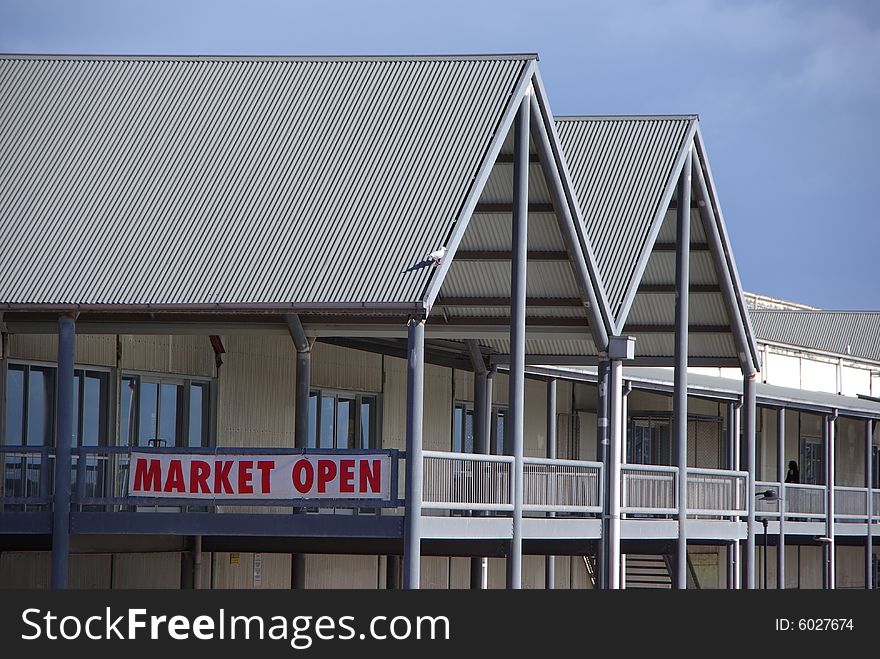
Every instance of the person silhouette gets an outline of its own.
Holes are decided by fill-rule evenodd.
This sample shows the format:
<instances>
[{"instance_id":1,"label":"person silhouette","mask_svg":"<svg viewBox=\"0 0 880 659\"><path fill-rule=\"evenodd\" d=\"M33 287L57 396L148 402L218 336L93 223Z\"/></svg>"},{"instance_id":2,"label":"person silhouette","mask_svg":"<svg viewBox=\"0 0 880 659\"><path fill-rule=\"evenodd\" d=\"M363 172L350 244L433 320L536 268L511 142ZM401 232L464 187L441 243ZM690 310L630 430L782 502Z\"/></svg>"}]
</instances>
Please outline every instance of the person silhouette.
<instances>
[{"instance_id":1,"label":"person silhouette","mask_svg":"<svg viewBox=\"0 0 880 659\"><path fill-rule=\"evenodd\" d=\"M796 461L793 460L789 462L787 474L785 478L785 483L799 483L799 470L798 465Z\"/></svg>"}]
</instances>

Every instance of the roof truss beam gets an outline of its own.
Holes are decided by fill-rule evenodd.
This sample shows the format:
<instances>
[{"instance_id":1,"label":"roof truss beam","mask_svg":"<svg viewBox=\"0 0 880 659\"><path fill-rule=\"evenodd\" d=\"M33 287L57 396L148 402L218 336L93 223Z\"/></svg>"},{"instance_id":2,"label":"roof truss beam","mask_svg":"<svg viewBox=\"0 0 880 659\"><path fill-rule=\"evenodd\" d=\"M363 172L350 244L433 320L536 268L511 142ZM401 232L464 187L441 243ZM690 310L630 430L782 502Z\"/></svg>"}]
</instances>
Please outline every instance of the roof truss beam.
<instances>
[{"instance_id":1,"label":"roof truss beam","mask_svg":"<svg viewBox=\"0 0 880 659\"><path fill-rule=\"evenodd\" d=\"M513 214L513 203L505 203L482 202L477 204L474 210L475 214ZM546 203L534 202L528 204L528 211L531 213L555 213L553 203Z\"/></svg>"},{"instance_id":2,"label":"roof truss beam","mask_svg":"<svg viewBox=\"0 0 880 659\"><path fill-rule=\"evenodd\" d=\"M673 284L641 284L638 290L638 294L667 294L676 292L676 286ZM690 294L699 293L717 293L721 292L721 286L714 284L691 284L688 290Z\"/></svg>"}]
</instances>

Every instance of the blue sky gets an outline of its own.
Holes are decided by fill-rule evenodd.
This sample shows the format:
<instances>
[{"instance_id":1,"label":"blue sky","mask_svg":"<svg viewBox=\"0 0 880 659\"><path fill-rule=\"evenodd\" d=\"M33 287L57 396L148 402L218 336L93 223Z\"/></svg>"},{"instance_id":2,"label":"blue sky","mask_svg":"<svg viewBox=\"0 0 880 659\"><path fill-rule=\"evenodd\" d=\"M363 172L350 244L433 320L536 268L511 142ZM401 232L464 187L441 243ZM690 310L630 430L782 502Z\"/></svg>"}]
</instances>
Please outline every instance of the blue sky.
<instances>
[{"instance_id":1,"label":"blue sky","mask_svg":"<svg viewBox=\"0 0 880 659\"><path fill-rule=\"evenodd\" d=\"M536 52L555 114L698 113L744 288L831 309L880 309L880 128L880 3L873 0L700 0L484 1L477 0L318 2L267 0L0 0L0 51L52 53L247 54L362 54Z\"/></svg>"}]
</instances>

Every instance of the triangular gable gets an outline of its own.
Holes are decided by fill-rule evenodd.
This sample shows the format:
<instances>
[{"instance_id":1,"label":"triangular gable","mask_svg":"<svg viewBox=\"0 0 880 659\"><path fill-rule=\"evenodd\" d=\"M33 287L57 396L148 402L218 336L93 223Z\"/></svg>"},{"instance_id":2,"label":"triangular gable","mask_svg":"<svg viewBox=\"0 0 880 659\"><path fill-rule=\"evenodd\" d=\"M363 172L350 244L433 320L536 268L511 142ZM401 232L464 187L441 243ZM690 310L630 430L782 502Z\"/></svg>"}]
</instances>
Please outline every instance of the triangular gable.
<instances>
[{"instance_id":1,"label":"triangular gable","mask_svg":"<svg viewBox=\"0 0 880 659\"><path fill-rule=\"evenodd\" d=\"M687 116L575 118L561 119L559 124L581 201L587 205L587 225L593 238L614 318L614 334L631 334L637 336L637 359L646 364L666 364L674 353L675 257L675 197L677 183L689 151L693 150L695 165L706 161L696 116ZM704 167L692 183L691 224L689 354L692 364L742 366L745 371L755 368L758 359L741 289L709 172ZM703 182L707 190L704 196L700 190Z\"/></svg>"},{"instance_id":2,"label":"triangular gable","mask_svg":"<svg viewBox=\"0 0 880 659\"><path fill-rule=\"evenodd\" d=\"M433 276L423 299L432 312L429 325L433 333L448 331L448 339L457 336L451 327L465 327L486 346L503 356L509 350L503 335L509 325L511 223L512 219L513 168L512 123L524 94L532 95L529 189L529 253L527 293L527 354L583 356L604 352L610 326L606 300L593 276L595 265L584 254L591 252L567 179L567 174L552 130L553 121L535 69L513 95L457 224L447 243L448 252Z\"/></svg>"}]
</instances>

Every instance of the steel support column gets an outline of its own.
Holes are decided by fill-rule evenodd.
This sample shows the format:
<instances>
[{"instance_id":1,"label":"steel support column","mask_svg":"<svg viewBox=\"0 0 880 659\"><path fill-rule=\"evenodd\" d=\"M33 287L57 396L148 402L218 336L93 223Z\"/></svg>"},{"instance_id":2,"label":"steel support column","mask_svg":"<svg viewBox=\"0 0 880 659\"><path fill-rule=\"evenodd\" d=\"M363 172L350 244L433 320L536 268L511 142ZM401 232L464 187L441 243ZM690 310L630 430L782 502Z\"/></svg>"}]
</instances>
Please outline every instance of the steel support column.
<instances>
[{"instance_id":1,"label":"steel support column","mask_svg":"<svg viewBox=\"0 0 880 659\"><path fill-rule=\"evenodd\" d=\"M609 472L610 487L606 494L609 514L608 525L608 540L606 562L606 570L607 588L612 589L621 589L621 511L620 488L623 434L623 394L622 361L618 359L610 360L609 407L610 407Z\"/></svg>"},{"instance_id":2,"label":"steel support column","mask_svg":"<svg viewBox=\"0 0 880 659\"><path fill-rule=\"evenodd\" d=\"M777 413L777 472L779 483L779 499L777 503L779 511L779 532L777 542L777 589L785 589L785 503L786 499L785 484L786 465L785 460L785 408L778 408Z\"/></svg>"},{"instance_id":3,"label":"steel support column","mask_svg":"<svg viewBox=\"0 0 880 659\"><path fill-rule=\"evenodd\" d=\"M412 317L408 323L407 405L406 446L406 462L404 538L404 552L403 585L405 589L416 589L420 588L421 538L421 515L423 471L422 446L424 392L424 342L425 322L423 318Z\"/></svg>"},{"instance_id":4,"label":"steel support column","mask_svg":"<svg viewBox=\"0 0 880 659\"><path fill-rule=\"evenodd\" d=\"M294 448L307 448L309 437L309 411L311 356L311 346L298 315L294 314L285 314L285 320L296 351L294 427ZM300 554L291 554L291 589L305 589L305 556ZM294 513L304 512L304 509L293 509Z\"/></svg>"},{"instance_id":5,"label":"steel support column","mask_svg":"<svg viewBox=\"0 0 880 659\"><path fill-rule=\"evenodd\" d=\"M480 454L489 454L489 427L488 418L491 414L491 399L487 396L489 388L489 374L482 356L474 354L472 348L472 359L474 366L474 452ZM486 561L483 557L471 557L470 562L470 589L481 589L483 584L483 567Z\"/></svg>"},{"instance_id":6,"label":"steel support column","mask_svg":"<svg viewBox=\"0 0 880 659\"><path fill-rule=\"evenodd\" d=\"M53 510L52 556L51 585L53 589L66 589L68 585L68 573L70 534L71 446L74 441L74 373L76 330L74 316L64 314L58 318L58 344L55 443L55 460Z\"/></svg>"},{"instance_id":7,"label":"steel support column","mask_svg":"<svg viewBox=\"0 0 880 659\"><path fill-rule=\"evenodd\" d=\"M726 435L725 437L727 452L726 460L728 469L736 470L738 465L735 455L734 424L734 414L735 407L734 403L730 402L725 405L726 413ZM734 542L728 544L726 548L726 585L727 589L734 589L736 583L735 574L736 564L734 546L738 543ZM731 519L736 520L736 516Z\"/></svg>"},{"instance_id":8,"label":"steel support column","mask_svg":"<svg viewBox=\"0 0 880 659\"><path fill-rule=\"evenodd\" d=\"M824 417L824 432L826 495L826 534L824 538L825 589L835 589L836 575L836 559L834 522L835 506L835 441L837 412Z\"/></svg>"},{"instance_id":9,"label":"steel support column","mask_svg":"<svg viewBox=\"0 0 880 659\"><path fill-rule=\"evenodd\" d=\"M598 361L597 395L597 454L596 459L603 464L603 486L605 494L601 519L601 536L597 544L597 585L599 589L608 589L607 572L609 509L610 476L609 459L609 401L610 361L605 358Z\"/></svg>"},{"instance_id":10,"label":"steel support column","mask_svg":"<svg viewBox=\"0 0 880 659\"><path fill-rule=\"evenodd\" d=\"M870 418L865 421L865 441L866 461L865 459L867 498L867 527L866 542L865 565L865 579L866 589L870 590L874 587L873 580L873 566L872 557L873 553L872 526L872 519L874 514L873 507L873 489L872 448L873 444L872 439L873 422Z\"/></svg>"},{"instance_id":11,"label":"steel support column","mask_svg":"<svg viewBox=\"0 0 880 659\"><path fill-rule=\"evenodd\" d=\"M676 558L675 585L676 589L687 589L687 452L688 342L689 308L688 309L690 243L692 154L692 148L687 154L678 183L676 221L677 230L676 237L675 332L675 358L673 404L673 437L677 449L678 485L678 536Z\"/></svg>"},{"instance_id":12,"label":"steel support column","mask_svg":"<svg viewBox=\"0 0 880 659\"><path fill-rule=\"evenodd\" d=\"M556 460L557 454L557 379L550 379L547 383L547 458ZM555 589L555 558L552 554L545 557L545 589ZM549 516L554 517L555 513L550 513Z\"/></svg>"},{"instance_id":13,"label":"steel support column","mask_svg":"<svg viewBox=\"0 0 880 659\"><path fill-rule=\"evenodd\" d=\"M735 460L732 464L735 470L741 470L742 466L741 435L741 420L742 400L734 405L732 426L733 440L733 449ZM742 544L739 540L734 542L734 562L735 568L733 589L742 589L743 568L742 561Z\"/></svg>"},{"instance_id":14,"label":"steel support column","mask_svg":"<svg viewBox=\"0 0 880 659\"><path fill-rule=\"evenodd\" d=\"M524 401L527 261L529 163L529 130L531 94L527 91L521 102L515 122L514 135L513 208L512 243L509 395L509 434L513 459L513 502L512 537L507 559L507 588L520 589L522 582L522 540Z\"/></svg>"},{"instance_id":15,"label":"steel support column","mask_svg":"<svg viewBox=\"0 0 880 659\"><path fill-rule=\"evenodd\" d=\"M745 564L746 588L750 590L755 589L755 479L756 457L755 442L756 436L756 375L744 376L743 395L742 420L744 438L746 443L746 468L748 472L748 481L746 497L748 526L747 530Z\"/></svg>"}]
</instances>

